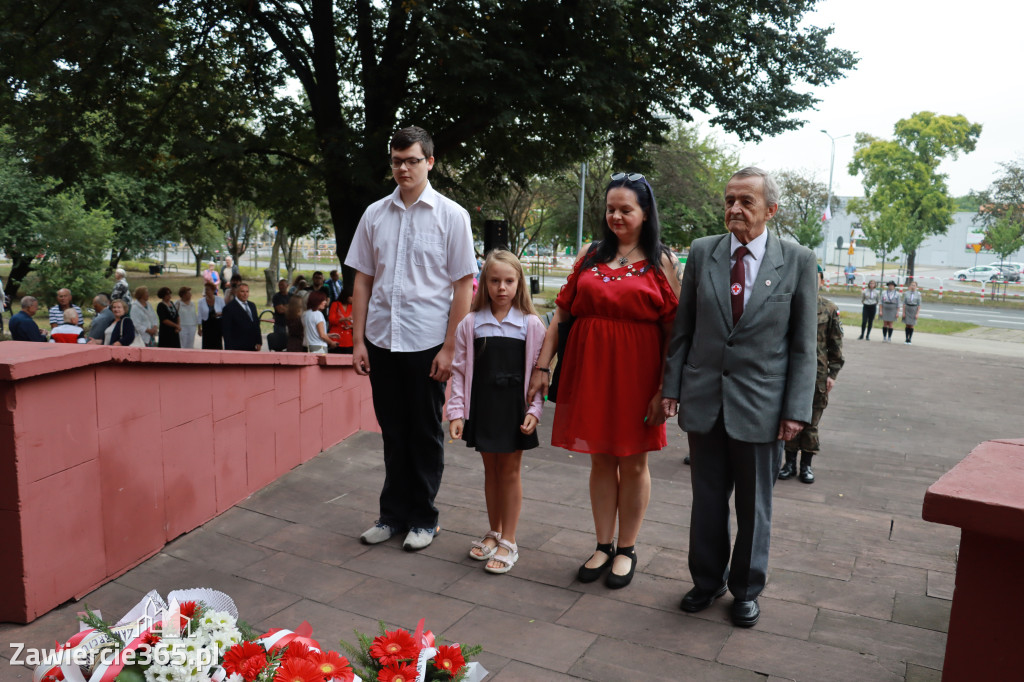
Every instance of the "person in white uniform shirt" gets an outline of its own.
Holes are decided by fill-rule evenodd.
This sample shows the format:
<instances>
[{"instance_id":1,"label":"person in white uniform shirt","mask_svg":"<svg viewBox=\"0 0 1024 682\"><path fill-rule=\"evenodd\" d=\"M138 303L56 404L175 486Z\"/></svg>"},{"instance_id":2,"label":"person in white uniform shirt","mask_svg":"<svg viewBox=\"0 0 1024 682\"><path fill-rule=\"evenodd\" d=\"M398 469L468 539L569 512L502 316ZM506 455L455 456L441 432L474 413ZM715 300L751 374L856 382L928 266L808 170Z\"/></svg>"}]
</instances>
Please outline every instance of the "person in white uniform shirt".
<instances>
[{"instance_id":1,"label":"person in white uniform shirt","mask_svg":"<svg viewBox=\"0 0 1024 682\"><path fill-rule=\"evenodd\" d=\"M427 177L434 164L432 139L427 131L415 126L398 130L390 142L390 161L397 188L388 196L367 207L360 221L344 263L356 271L353 288L353 367L358 374L369 375L375 411L384 442L385 476L378 521L360 537L364 544L378 544L399 533L406 533L403 547L411 552L428 546L440 528L434 500L440 485L444 462L442 415L446 382L451 375L456 328L469 309L476 266L468 211L432 189Z\"/></svg>"}]
</instances>

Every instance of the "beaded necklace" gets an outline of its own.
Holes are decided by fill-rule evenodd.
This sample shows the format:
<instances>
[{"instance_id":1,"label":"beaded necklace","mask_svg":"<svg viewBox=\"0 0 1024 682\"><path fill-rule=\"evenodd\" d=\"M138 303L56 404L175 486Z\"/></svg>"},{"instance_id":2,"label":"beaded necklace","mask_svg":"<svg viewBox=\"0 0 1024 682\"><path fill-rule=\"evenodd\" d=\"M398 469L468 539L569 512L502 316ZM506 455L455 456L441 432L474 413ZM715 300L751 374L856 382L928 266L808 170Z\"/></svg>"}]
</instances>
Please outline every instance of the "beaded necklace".
<instances>
[{"instance_id":1,"label":"beaded necklace","mask_svg":"<svg viewBox=\"0 0 1024 682\"><path fill-rule=\"evenodd\" d=\"M631 262L623 268L619 268L619 270L626 270L625 274L619 275L601 273L597 265L593 266L591 269L595 276L601 278L602 282L619 281L625 277L642 276L650 267L649 263L642 268L637 270Z\"/></svg>"}]
</instances>

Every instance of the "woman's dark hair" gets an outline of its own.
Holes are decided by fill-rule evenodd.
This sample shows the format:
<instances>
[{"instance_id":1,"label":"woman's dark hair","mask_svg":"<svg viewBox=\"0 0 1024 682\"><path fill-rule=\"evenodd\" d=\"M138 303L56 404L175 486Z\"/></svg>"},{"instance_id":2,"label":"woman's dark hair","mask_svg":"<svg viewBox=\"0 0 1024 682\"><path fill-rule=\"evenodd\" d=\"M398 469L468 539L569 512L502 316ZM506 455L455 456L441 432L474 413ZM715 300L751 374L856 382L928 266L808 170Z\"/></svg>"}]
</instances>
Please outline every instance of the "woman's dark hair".
<instances>
[{"instance_id":1,"label":"woman's dark hair","mask_svg":"<svg viewBox=\"0 0 1024 682\"><path fill-rule=\"evenodd\" d=\"M611 181L606 188L606 197L611 190L621 187L631 190L636 197L638 205L647 215L642 225L638 246L650 264L656 271L660 271L662 254L671 254L660 238L660 224L656 202L652 189L646 179L629 180L628 174L623 178ZM602 227L601 240L597 244L594 252L583 265L589 267L589 263L596 262L606 263L612 260L617 255L619 244L618 239L605 220Z\"/></svg>"},{"instance_id":2,"label":"woman's dark hair","mask_svg":"<svg viewBox=\"0 0 1024 682\"><path fill-rule=\"evenodd\" d=\"M172 294L172 290L168 287L165 286L160 288L157 292L157 298L163 299L167 296Z\"/></svg>"},{"instance_id":3,"label":"woman's dark hair","mask_svg":"<svg viewBox=\"0 0 1024 682\"><path fill-rule=\"evenodd\" d=\"M328 299L328 295L322 290L314 290L309 295L307 301L307 310L316 311L322 303Z\"/></svg>"}]
</instances>

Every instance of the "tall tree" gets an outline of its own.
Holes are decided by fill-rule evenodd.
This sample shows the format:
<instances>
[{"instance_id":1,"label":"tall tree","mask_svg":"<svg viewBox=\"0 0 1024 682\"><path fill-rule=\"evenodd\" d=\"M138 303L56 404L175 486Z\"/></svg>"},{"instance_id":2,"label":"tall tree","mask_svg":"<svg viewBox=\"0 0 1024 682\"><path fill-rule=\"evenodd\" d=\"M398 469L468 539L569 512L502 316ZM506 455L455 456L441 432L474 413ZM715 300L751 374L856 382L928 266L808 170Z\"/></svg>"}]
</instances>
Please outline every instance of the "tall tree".
<instances>
[{"instance_id":1,"label":"tall tree","mask_svg":"<svg viewBox=\"0 0 1024 682\"><path fill-rule=\"evenodd\" d=\"M944 234L952 222L955 203L949 195L946 183L947 176L938 171L939 164L947 158L956 159L959 154L973 151L982 129L981 124L971 123L963 116L938 115L931 112L920 112L895 124L893 140L883 140L864 133L857 133L854 158L848 167L851 176L861 172L867 211L880 215L887 209L886 216L904 216L909 232L901 242L906 250L908 275L913 276L917 246L929 235ZM865 214L861 213L861 222L865 221Z\"/></svg>"},{"instance_id":2,"label":"tall tree","mask_svg":"<svg viewBox=\"0 0 1024 682\"><path fill-rule=\"evenodd\" d=\"M974 223L982 223L986 236L985 241L1003 258L1022 248L1021 240L1024 240L1024 157L1016 160L1000 164L1002 171L989 188L981 192L972 193L971 198L978 207L978 212L974 219Z\"/></svg>"},{"instance_id":3,"label":"tall tree","mask_svg":"<svg viewBox=\"0 0 1024 682\"><path fill-rule=\"evenodd\" d=\"M813 174L805 170L786 169L778 172L776 176L781 192L780 207L770 224L779 236L787 235L812 249L821 244L824 239L822 228L822 209L829 197L828 188L826 184L817 180ZM832 197L830 210L833 214L840 207L838 197Z\"/></svg>"},{"instance_id":4,"label":"tall tree","mask_svg":"<svg viewBox=\"0 0 1024 682\"><path fill-rule=\"evenodd\" d=\"M7 295L14 297L21 282L31 270L33 262L45 247L45 240L37 218L46 205L48 194L58 184L56 180L36 177L32 172L24 150L18 145L10 128L4 125L0 130L0 248L13 263L4 290Z\"/></svg>"},{"instance_id":5,"label":"tall tree","mask_svg":"<svg viewBox=\"0 0 1024 682\"><path fill-rule=\"evenodd\" d=\"M724 232L722 207L725 187L731 174L737 169L739 163L738 154L711 135L702 135L699 127L677 124L663 142L648 146L646 155L651 165L651 181L656 193L664 242L678 246L687 246L697 237Z\"/></svg>"},{"instance_id":6,"label":"tall tree","mask_svg":"<svg viewBox=\"0 0 1024 682\"><path fill-rule=\"evenodd\" d=\"M884 206L877 213L870 209L868 198L856 198L850 200L848 205L851 212L859 216L861 228L865 236L863 243L876 252L882 261L882 271L880 279L884 282L885 261L908 239L908 233L912 231L911 218L907 213L906 207L892 204Z\"/></svg>"}]
</instances>

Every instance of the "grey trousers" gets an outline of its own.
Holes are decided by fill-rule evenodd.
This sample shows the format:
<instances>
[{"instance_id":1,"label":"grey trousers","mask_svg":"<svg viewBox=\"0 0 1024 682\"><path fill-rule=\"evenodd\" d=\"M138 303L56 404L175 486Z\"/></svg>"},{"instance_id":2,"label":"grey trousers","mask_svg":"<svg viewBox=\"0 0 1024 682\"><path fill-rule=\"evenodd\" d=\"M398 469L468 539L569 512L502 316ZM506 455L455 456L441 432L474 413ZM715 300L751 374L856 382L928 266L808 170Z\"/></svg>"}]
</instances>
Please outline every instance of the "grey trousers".
<instances>
[{"instance_id":1,"label":"grey trousers","mask_svg":"<svg viewBox=\"0 0 1024 682\"><path fill-rule=\"evenodd\" d=\"M729 590L737 600L754 600L765 587L769 553L772 510L772 492L782 461L783 441L778 440L768 443L748 443L730 438L725 431L723 420L721 415L709 433L688 433L693 499L691 514L689 549L689 567L694 586L706 591L714 591L727 581ZM737 535L730 562L730 518L729 499L734 489L737 520Z\"/></svg>"}]
</instances>

